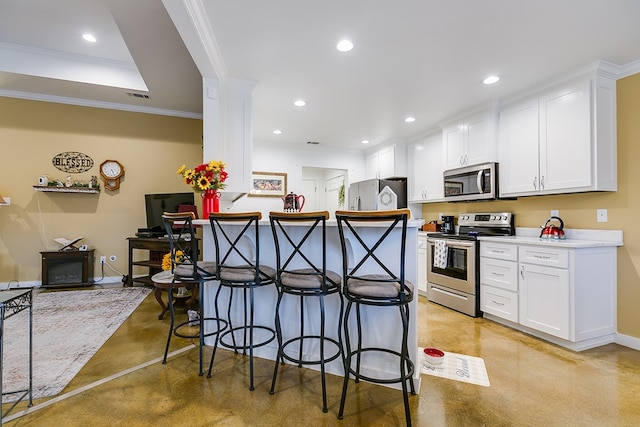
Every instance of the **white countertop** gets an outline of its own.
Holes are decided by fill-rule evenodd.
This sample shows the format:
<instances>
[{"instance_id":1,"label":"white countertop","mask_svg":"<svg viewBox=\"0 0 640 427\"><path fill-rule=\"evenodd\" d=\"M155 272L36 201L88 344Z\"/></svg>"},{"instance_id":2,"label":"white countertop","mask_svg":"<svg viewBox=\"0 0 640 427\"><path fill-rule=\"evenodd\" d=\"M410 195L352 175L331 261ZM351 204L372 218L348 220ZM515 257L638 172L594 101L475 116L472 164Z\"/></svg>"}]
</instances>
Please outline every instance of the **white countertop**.
<instances>
[{"instance_id":1,"label":"white countertop","mask_svg":"<svg viewBox=\"0 0 640 427\"><path fill-rule=\"evenodd\" d=\"M478 236L479 241L489 241L516 244L522 244L566 248L581 248L602 247L623 246L623 236L621 230L598 230L576 229L568 229L564 230L567 238L559 240L553 239L541 239L539 236L540 228L516 228L516 236Z\"/></svg>"}]
</instances>

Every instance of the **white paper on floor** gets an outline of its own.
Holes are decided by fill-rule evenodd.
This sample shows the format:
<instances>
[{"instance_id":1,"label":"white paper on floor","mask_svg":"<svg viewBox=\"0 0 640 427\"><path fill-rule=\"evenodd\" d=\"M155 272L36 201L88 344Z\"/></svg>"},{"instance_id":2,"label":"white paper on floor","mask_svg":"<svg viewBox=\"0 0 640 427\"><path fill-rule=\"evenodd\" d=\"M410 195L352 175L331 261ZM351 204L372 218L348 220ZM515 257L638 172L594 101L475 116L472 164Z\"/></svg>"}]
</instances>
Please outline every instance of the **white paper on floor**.
<instances>
[{"instance_id":1,"label":"white paper on floor","mask_svg":"<svg viewBox=\"0 0 640 427\"><path fill-rule=\"evenodd\" d=\"M489 379L484 362L482 358L454 353L445 351L444 362L440 365L433 365L426 361L423 350L425 350L419 346L419 362L421 373L469 383L488 387L490 384Z\"/></svg>"}]
</instances>

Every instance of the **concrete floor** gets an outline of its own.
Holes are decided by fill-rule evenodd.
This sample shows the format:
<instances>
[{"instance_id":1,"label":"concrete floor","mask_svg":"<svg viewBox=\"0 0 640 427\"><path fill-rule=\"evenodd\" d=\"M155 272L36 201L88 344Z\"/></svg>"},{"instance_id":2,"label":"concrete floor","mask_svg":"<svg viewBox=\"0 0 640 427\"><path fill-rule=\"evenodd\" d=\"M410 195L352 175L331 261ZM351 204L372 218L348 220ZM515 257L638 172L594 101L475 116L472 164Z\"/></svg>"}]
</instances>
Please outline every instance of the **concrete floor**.
<instances>
[{"instance_id":1,"label":"concrete floor","mask_svg":"<svg viewBox=\"0 0 640 427\"><path fill-rule=\"evenodd\" d=\"M256 388L252 393L248 389L248 358L225 350L218 350L212 379L197 375L197 350L189 340L173 338L171 351L181 351L164 366L157 359L163 354L169 318L158 321L159 307L151 294L80 372L59 397L36 400L28 414L6 422L7 426L348 426L388 426L405 425L401 392L380 386L364 383L350 385L344 420L337 420L342 379L328 375L328 413L322 413L319 375L316 371L291 367L281 370L275 395L268 395L274 362L256 359L255 374ZM420 395L410 397L414 426L640 426L640 352L613 344L580 353L572 352L483 319L474 319L419 298L419 346L437 346L446 351L484 358L491 385L485 387L424 375ZM135 367L139 368L113 379L109 377ZM19 413L27 405L20 404L10 415ZM98 386L82 389L95 382L101 382Z\"/></svg>"}]
</instances>

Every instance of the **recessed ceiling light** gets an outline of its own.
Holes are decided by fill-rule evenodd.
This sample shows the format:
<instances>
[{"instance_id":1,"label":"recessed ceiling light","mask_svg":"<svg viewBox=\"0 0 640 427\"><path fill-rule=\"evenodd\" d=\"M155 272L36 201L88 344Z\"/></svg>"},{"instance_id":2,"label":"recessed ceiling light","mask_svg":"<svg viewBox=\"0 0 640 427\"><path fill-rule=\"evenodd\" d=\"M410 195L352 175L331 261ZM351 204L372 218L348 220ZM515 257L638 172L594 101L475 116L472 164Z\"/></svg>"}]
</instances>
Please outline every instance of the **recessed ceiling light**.
<instances>
[{"instance_id":1,"label":"recessed ceiling light","mask_svg":"<svg viewBox=\"0 0 640 427\"><path fill-rule=\"evenodd\" d=\"M294 103L295 106L301 107L306 105L306 102L303 100L296 100Z\"/></svg>"},{"instance_id":2,"label":"recessed ceiling light","mask_svg":"<svg viewBox=\"0 0 640 427\"><path fill-rule=\"evenodd\" d=\"M95 43L97 41L95 37L92 34L86 33L82 35L83 39L89 42Z\"/></svg>"},{"instance_id":3,"label":"recessed ceiling light","mask_svg":"<svg viewBox=\"0 0 640 427\"><path fill-rule=\"evenodd\" d=\"M363 144L367 144L371 141L367 140L362 140L361 143Z\"/></svg>"},{"instance_id":4,"label":"recessed ceiling light","mask_svg":"<svg viewBox=\"0 0 640 427\"><path fill-rule=\"evenodd\" d=\"M415 122L415 117L409 116L404 119L404 121L408 123Z\"/></svg>"},{"instance_id":5,"label":"recessed ceiling light","mask_svg":"<svg viewBox=\"0 0 640 427\"><path fill-rule=\"evenodd\" d=\"M282 131L278 129L274 130L273 129L273 134L279 135L282 134Z\"/></svg>"},{"instance_id":6,"label":"recessed ceiling light","mask_svg":"<svg viewBox=\"0 0 640 427\"><path fill-rule=\"evenodd\" d=\"M336 46L337 49L342 52L347 52L353 49L353 43L350 41L345 39L338 42Z\"/></svg>"},{"instance_id":7,"label":"recessed ceiling light","mask_svg":"<svg viewBox=\"0 0 640 427\"><path fill-rule=\"evenodd\" d=\"M495 83L499 81L501 79L497 76L487 76L483 81L484 84L486 85L490 85Z\"/></svg>"}]
</instances>

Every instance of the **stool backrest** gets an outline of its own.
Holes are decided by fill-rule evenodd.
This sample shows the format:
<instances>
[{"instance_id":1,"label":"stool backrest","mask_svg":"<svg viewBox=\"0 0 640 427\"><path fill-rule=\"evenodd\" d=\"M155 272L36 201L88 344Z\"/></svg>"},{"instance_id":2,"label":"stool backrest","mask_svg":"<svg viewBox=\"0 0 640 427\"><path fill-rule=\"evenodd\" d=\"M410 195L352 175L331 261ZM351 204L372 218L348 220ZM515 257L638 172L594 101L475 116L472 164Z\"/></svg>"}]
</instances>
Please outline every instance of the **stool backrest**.
<instances>
[{"instance_id":1,"label":"stool backrest","mask_svg":"<svg viewBox=\"0 0 640 427\"><path fill-rule=\"evenodd\" d=\"M397 298L402 299L406 297L405 276L405 264L407 223L411 213L408 209L383 211L336 211L335 215L337 220L343 259L343 286L348 291L349 281L355 279L369 281L365 276L372 275L378 275L374 281L397 282L400 290Z\"/></svg>"},{"instance_id":2,"label":"stool backrest","mask_svg":"<svg viewBox=\"0 0 640 427\"><path fill-rule=\"evenodd\" d=\"M194 212L180 212L176 213L166 212L162 216L162 220L169 243L170 249L171 271L172 273L178 264L193 265L193 273L190 277L197 278L200 274L197 264L199 254L198 249L198 242L193 221L195 218Z\"/></svg>"},{"instance_id":3,"label":"stool backrest","mask_svg":"<svg viewBox=\"0 0 640 427\"><path fill-rule=\"evenodd\" d=\"M255 284L267 277L259 274L260 259L259 222L262 217L260 212L218 213L211 213L209 217L214 240L216 263L219 271L223 269L237 269L256 268Z\"/></svg>"},{"instance_id":4,"label":"stool backrest","mask_svg":"<svg viewBox=\"0 0 640 427\"><path fill-rule=\"evenodd\" d=\"M323 278L319 281L322 292L326 292L329 284L338 285L327 277L326 252L327 243L326 232L326 222L330 216L328 211L298 213L270 212L269 217L275 244L276 257L277 283L280 283L280 278L283 273L304 274L293 270L308 269L312 271L303 275L313 275ZM317 240L312 237L320 235L320 246Z\"/></svg>"}]
</instances>

